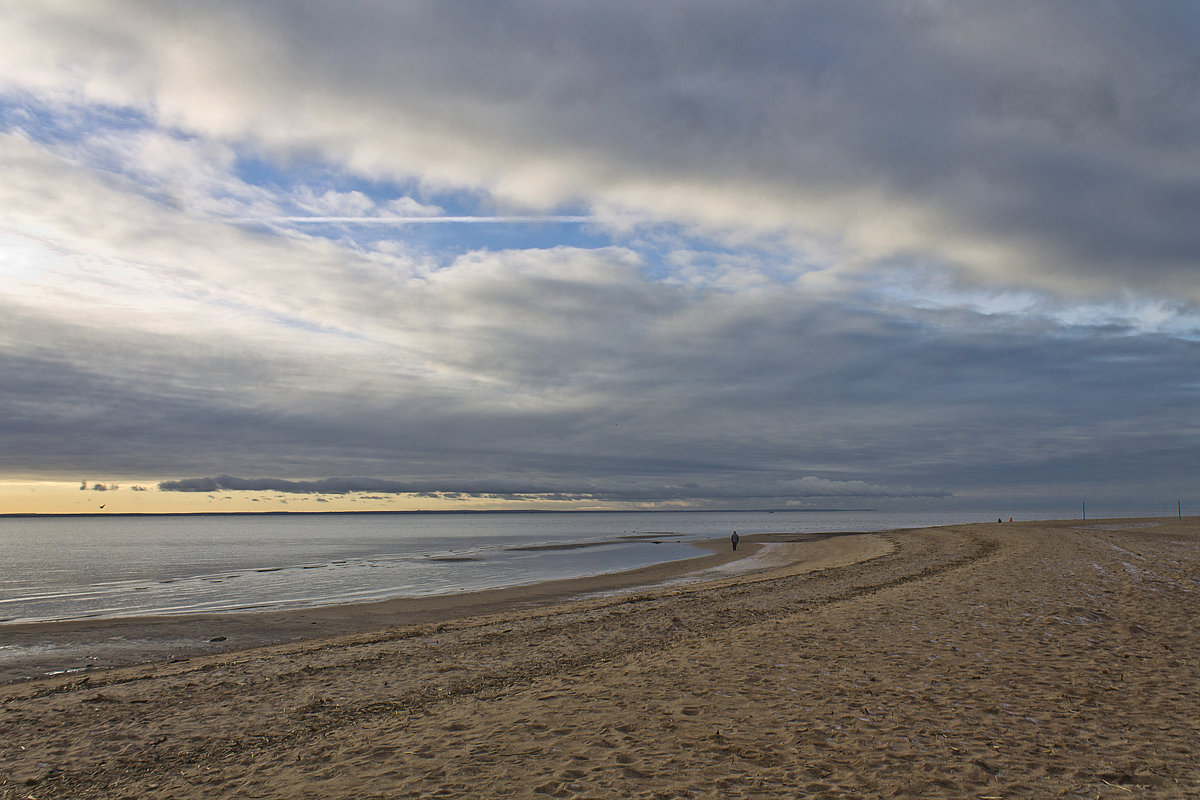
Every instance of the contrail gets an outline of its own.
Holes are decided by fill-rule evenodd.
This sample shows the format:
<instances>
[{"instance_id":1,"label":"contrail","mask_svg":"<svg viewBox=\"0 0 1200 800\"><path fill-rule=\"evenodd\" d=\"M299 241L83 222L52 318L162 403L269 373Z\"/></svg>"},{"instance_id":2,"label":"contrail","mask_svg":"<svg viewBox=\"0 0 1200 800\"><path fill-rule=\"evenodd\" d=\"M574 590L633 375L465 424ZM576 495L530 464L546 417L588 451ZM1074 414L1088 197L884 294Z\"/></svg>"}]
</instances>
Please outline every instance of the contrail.
<instances>
[{"instance_id":1,"label":"contrail","mask_svg":"<svg viewBox=\"0 0 1200 800\"><path fill-rule=\"evenodd\" d=\"M438 223L489 224L581 224L595 221L595 217L589 216L559 215L557 216L310 216L290 216L251 218L245 221L256 222L333 224L389 224L398 225Z\"/></svg>"}]
</instances>

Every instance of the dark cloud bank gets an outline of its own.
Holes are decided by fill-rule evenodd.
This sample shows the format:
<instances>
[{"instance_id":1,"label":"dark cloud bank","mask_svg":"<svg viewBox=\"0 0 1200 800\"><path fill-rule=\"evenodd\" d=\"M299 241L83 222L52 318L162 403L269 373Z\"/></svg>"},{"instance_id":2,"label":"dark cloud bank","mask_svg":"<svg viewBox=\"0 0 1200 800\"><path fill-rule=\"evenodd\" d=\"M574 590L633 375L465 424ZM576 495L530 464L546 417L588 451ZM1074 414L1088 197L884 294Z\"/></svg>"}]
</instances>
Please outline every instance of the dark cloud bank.
<instances>
[{"instance_id":1,"label":"dark cloud bank","mask_svg":"<svg viewBox=\"0 0 1200 800\"><path fill-rule=\"evenodd\" d=\"M775 493L755 494L768 486L739 488L730 484L708 486L666 487L638 491L630 488L588 486L570 490L525 486L521 488L485 481L410 482L364 477L329 478L316 480L290 480L274 478L241 478L228 475L164 481L158 485L159 491L208 493L220 491L239 491L342 495L373 492L384 494L408 494L429 497L498 498L504 499L638 501L740 499L779 498ZM948 493L911 490L894 491L857 481L836 482L810 477L793 482L789 487L775 487L777 493L790 489L792 497L892 498L897 497L945 497Z\"/></svg>"}]
</instances>

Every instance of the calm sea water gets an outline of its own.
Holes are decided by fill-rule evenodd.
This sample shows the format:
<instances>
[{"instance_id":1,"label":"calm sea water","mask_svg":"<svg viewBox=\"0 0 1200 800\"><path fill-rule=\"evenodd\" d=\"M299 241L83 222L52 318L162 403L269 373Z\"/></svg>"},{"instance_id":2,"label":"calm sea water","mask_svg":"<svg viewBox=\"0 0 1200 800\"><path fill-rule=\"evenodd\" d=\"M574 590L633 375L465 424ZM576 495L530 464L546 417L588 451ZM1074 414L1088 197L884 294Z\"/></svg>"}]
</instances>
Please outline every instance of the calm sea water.
<instances>
[{"instance_id":1,"label":"calm sea water","mask_svg":"<svg viewBox=\"0 0 1200 800\"><path fill-rule=\"evenodd\" d=\"M693 542L738 533L863 531L989 520L990 516L958 513L796 512L614 513L585 513L385 515L343 514L299 515L0 518L0 623L228 610L266 610L478 590L613 572L703 555Z\"/></svg>"}]
</instances>

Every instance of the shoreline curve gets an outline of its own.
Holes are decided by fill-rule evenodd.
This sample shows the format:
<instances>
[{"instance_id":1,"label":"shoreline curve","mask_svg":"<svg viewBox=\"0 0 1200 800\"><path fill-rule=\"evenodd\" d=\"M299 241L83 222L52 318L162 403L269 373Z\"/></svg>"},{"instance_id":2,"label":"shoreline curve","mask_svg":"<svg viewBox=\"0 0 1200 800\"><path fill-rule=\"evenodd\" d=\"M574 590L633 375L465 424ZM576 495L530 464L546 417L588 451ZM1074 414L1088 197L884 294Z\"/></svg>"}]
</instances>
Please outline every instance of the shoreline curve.
<instances>
[{"instance_id":1,"label":"shoreline curve","mask_svg":"<svg viewBox=\"0 0 1200 800\"><path fill-rule=\"evenodd\" d=\"M471 592L332 604L285 610L244 610L156 616L132 616L7 623L0 625L0 684L67 675L86 675L100 670L228 653L279 644L363 634L382 629L451 622L465 618L508 613L632 591L648 591L725 580L800 564L815 570L836 563L850 563L879 555L885 548L875 533L756 534L743 537L739 551L731 551L726 539L714 539L694 542L708 554L617 572Z\"/></svg>"}]
</instances>

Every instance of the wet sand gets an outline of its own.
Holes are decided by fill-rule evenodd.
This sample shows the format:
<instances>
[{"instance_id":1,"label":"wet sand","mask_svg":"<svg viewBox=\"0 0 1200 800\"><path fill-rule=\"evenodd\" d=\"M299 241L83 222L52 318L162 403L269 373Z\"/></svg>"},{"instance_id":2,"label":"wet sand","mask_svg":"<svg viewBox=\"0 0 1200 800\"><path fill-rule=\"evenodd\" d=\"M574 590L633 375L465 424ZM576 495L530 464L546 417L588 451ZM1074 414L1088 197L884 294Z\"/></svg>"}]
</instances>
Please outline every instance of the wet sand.
<instances>
[{"instance_id":1,"label":"wet sand","mask_svg":"<svg viewBox=\"0 0 1200 800\"><path fill-rule=\"evenodd\" d=\"M653 587L595 586L536 590L545 594L388 622L368 612L357 630L257 647L0 686L5 736L0 741L0 797L335 797L976 797L1200 797L1200 519L975 525L824 537L746 537L777 546L737 562L709 563L704 582L679 583L662 573ZM325 610L354 620L353 606Z\"/></svg>"},{"instance_id":2,"label":"wet sand","mask_svg":"<svg viewBox=\"0 0 1200 800\"><path fill-rule=\"evenodd\" d=\"M661 563L624 572L483 591L352 604L335 604L297 610L107 618L0 625L0 684L59 674L74 674L156 661L177 660L285 642L360 633L396 626L436 622L552 604L591 594L676 581L695 581L730 572L735 573L791 560L778 541L759 554L766 542L751 543L734 553L725 539L696 542L702 555L691 559ZM821 559L850 547L846 540L822 534L784 537L808 544L806 559Z\"/></svg>"}]
</instances>

